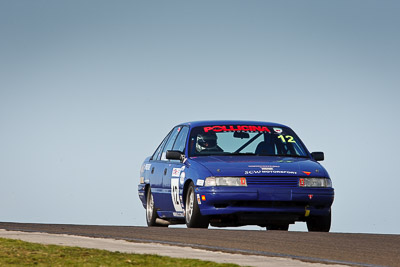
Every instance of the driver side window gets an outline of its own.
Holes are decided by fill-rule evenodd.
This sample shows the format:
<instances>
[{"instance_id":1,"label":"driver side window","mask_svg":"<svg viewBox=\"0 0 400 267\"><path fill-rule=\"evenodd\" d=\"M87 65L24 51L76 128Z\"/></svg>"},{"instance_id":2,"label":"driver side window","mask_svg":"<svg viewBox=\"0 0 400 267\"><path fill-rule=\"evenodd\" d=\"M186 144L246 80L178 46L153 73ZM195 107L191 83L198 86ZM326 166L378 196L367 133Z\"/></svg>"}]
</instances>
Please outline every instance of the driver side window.
<instances>
[{"instance_id":1,"label":"driver side window","mask_svg":"<svg viewBox=\"0 0 400 267\"><path fill-rule=\"evenodd\" d=\"M173 150L179 151L183 153L185 149L186 143L187 138L189 130L189 127L182 127L176 140L173 147Z\"/></svg>"}]
</instances>

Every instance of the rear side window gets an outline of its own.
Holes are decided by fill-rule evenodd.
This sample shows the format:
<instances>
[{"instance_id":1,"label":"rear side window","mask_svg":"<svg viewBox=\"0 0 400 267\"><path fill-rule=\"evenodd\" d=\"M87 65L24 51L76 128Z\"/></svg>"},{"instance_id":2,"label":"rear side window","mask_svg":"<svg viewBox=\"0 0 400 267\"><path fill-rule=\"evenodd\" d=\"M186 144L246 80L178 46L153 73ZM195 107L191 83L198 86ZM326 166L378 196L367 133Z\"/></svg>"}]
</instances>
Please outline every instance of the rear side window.
<instances>
[{"instance_id":1,"label":"rear side window","mask_svg":"<svg viewBox=\"0 0 400 267\"><path fill-rule=\"evenodd\" d=\"M162 148L163 148L171 133L171 131L164 139L160 145L158 147L154 153L151 159L152 160L160 160L161 156L161 154Z\"/></svg>"}]
</instances>

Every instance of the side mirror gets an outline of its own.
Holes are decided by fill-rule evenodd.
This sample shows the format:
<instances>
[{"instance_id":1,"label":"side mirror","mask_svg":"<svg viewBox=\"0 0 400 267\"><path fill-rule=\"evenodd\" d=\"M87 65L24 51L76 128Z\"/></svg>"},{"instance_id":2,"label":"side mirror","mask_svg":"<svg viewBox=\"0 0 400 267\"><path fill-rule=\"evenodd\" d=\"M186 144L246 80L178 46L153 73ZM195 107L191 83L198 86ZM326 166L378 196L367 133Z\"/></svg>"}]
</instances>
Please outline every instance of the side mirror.
<instances>
[{"instance_id":1,"label":"side mirror","mask_svg":"<svg viewBox=\"0 0 400 267\"><path fill-rule=\"evenodd\" d=\"M324 153L322 152L312 152L311 155L314 160L319 161L323 161L324 159Z\"/></svg>"},{"instance_id":2,"label":"side mirror","mask_svg":"<svg viewBox=\"0 0 400 267\"><path fill-rule=\"evenodd\" d=\"M184 154L182 152L174 150L168 150L166 153L166 158L172 160L182 160L184 158Z\"/></svg>"}]
</instances>

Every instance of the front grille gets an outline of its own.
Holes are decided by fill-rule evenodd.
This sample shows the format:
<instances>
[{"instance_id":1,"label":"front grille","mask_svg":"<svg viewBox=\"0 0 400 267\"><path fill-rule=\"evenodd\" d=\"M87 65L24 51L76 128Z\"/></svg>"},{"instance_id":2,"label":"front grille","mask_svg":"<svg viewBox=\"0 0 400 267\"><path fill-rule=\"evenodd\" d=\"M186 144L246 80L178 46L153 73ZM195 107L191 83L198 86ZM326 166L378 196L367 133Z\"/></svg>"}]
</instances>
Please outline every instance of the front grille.
<instances>
[{"instance_id":1,"label":"front grille","mask_svg":"<svg viewBox=\"0 0 400 267\"><path fill-rule=\"evenodd\" d=\"M252 186L262 185L274 187L298 187L298 178L296 177L279 177L273 176L275 177L246 177L247 185Z\"/></svg>"}]
</instances>

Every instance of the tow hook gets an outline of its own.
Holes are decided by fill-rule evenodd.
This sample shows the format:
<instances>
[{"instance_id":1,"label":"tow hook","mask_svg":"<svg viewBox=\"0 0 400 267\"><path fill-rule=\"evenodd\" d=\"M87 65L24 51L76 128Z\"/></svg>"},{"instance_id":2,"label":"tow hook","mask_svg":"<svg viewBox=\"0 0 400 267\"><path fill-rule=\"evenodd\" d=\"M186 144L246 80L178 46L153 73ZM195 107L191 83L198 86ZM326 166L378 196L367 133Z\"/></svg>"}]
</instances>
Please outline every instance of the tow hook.
<instances>
[{"instance_id":1,"label":"tow hook","mask_svg":"<svg viewBox=\"0 0 400 267\"><path fill-rule=\"evenodd\" d=\"M308 217L310 214L310 210L308 205L306 206L305 207L305 217Z\"/></svg>"}]
</instances>

